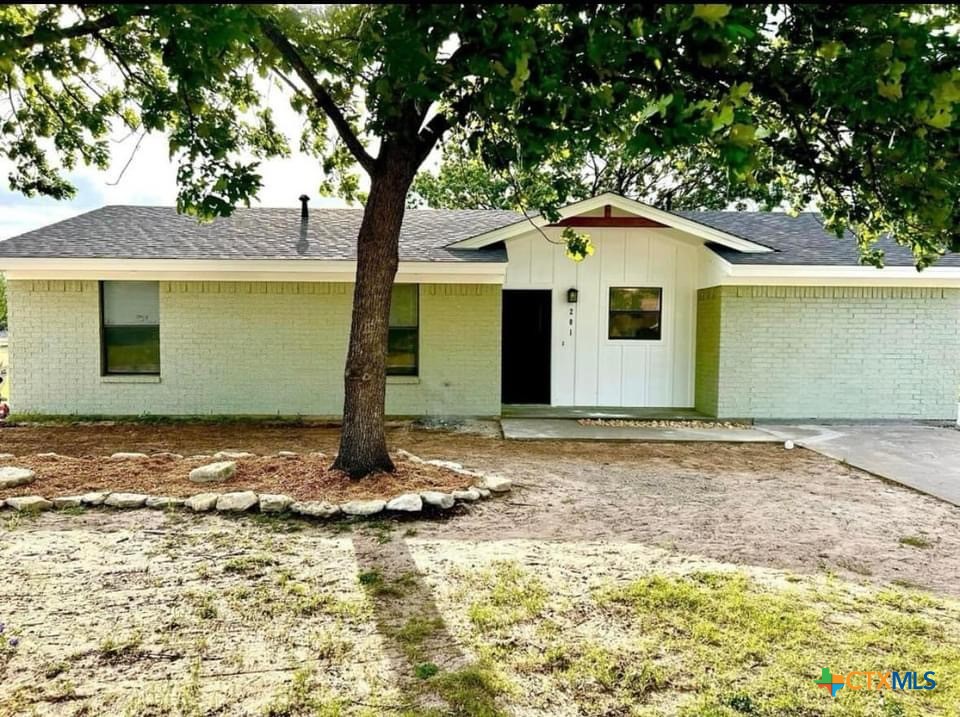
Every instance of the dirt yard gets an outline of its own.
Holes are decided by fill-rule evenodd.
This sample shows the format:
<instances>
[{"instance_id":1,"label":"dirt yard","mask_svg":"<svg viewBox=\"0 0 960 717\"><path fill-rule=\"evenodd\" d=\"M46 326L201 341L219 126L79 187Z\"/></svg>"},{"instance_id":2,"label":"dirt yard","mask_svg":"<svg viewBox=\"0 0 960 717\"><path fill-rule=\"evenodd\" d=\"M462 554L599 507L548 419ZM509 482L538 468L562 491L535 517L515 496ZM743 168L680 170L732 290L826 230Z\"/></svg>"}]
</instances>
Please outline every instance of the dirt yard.
<instances>
[{"instance_id":1,"label":"dirt yard","mask_svg":"<svg viewBox=\"0 0 960 717\"><path fill-rule=\"evenodd\" d=\"M510 476L517 484L512 494L465 508L449 520L320 524L251 515L236 519L160 511L48 513L33 518L0 512L0 624L0 714L516 715L953 714L960 712L960 684L946 676L960 671L960 510L802 450L766 445L526 443L400 427L390 431L392 447ZM263 454L284 450L334 452L337 433L328 427L116 426L2 429L0 451L24 456L50 451L71 456L166 450L187 454L237 448ZM824 665L836 669L930 669L946 678L930 693L895 693L881 701L846 689L833 701L812 685Z\"/></svg>"}]
</instances>

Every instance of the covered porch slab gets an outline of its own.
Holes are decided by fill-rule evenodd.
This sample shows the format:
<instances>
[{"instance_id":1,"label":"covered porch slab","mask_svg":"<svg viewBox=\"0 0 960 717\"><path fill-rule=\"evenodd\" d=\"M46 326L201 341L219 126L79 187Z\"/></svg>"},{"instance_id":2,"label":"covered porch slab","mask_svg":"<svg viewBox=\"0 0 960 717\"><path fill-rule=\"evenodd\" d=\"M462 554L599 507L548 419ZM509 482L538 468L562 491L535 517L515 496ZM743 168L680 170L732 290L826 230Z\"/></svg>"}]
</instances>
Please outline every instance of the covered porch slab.
<instances>
[{"instance_id":1,"label":"covered porch slab","mask_svg":"<svg viewBox=\"0 0 960 717\"><path fill-rule=\"evenodd\" d=\"M750 427L733 428L711 427L697 428L693 426L666 427L582 425L577 418L504 418L500 420L504 438L512 440L553 440L610 441L681 442L780 443L782 439L768 432Z\"/></svg>"},{"instance_id":2,"label":"covered porch slab","mask_svg":"<svg viewBox=\"0 0 960 717\"><path fill-rule=\"evenodd\" d=\"M716 419L692 408L664 407L614 407L592 406L559 406L536 404L503 404L500 415L504 418L574 419L588 418L601 419L649 420L680 420L685 421L696 420L715 421Z\"/></svg>"}]
</instances>

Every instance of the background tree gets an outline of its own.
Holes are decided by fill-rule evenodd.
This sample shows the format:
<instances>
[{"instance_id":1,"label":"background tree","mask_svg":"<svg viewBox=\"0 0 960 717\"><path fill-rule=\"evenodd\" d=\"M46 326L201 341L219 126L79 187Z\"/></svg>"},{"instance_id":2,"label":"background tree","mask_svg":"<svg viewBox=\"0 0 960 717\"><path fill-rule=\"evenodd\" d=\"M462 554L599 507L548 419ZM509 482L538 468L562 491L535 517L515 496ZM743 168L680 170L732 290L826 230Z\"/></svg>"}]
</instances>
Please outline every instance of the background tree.
<instances>
[{"instance_id":1,"label":"background tree","mask_svg":"<svg viewBox=\"0 0 960 717\"><path fill-rule=\"evenodd\" d=\"M82 161L102 167L108 162L107 139L115 129L164 132L180 164L178 209L202 217L224 215L257 194L257 159L287 153L287 140L277 131L259 83L281 83L305 121L300 146L318 157L328 174L327 188L351 199L359 193L358 169L369 176L369 191L357 240L357 275L346 369L343 431L336 465L355 476L392 468L383 431L389 294L398 264L398 239L408 191L421 165L443 136L457 129L486 166L529 169L559 157L605 156L605 146L620 146L628 157L665 157L708 142L713 163L769 205L808 206L815 198L832 229L852 228L865 249L883 231L912 246L921 265L960 245L957 216L959 164L955 115L960 94L956 12L945 6L871 5L354 5L308 10L268 5L100 5L0 6L0 85L6 106L0 109L0 154L14 163L10 186L27 193L66 197L74 191L61 172Z\"/></svg>"},{"instance_id":2,"label":"background tree","mask_svg":"<svg viewBox=\"0 0 960 717\"><path fill-rule=\"evenodd\" d=\"M748 199L765 200L764 192L731 178L729 170L717 155L718 149L707 144L677 148L663 156L652 153L632 155L620 144L605 147L603 156L589 154L584 157L559 153L537 166L499 168L484 162L479 154L471 150L465 138L455 135L444 142L442 160L436 171L424 171L417 175L411 187L408 206L455 209L476 208L523 210L562 205L606 192L612 192L665 209L720 209L735 205L746 208Z\"/></svg>"}]
</instances>

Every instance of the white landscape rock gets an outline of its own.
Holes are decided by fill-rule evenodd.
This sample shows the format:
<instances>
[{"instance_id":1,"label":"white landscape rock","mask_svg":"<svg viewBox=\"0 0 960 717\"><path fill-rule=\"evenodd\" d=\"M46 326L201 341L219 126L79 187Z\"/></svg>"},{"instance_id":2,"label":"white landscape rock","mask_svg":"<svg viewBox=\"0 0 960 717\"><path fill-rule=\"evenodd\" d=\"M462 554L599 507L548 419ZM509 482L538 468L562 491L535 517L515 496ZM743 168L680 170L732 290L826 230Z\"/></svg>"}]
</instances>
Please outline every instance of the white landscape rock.
<instances>
[{"instance_id":1,"label":"white landscape rock","mask_svg":"<svg viewBox=\"0 0 960 717\"><path fill-rule=\"evenodd\" d=\"M204 512L212 510L215 506L220 496L218 493L202 493L189 497L184 503L187 507L196 512Z\"/></svg>"},{"instance_id":2,"label":"white landscape rock","mask_svg":"<svg viewBox=\"0 0 960 717\"><path fill-rule=\"evenodd\" d=\"M89 492L81 496L81 502L86 505L95 506L101 506L109 495L109 492Z\"/></svg>"},{"instance_id":3,"label":"white landscape rock","mask_svg":"<svg viewBox=\"0 0 960 717\"><path fill-rule=\"evenodd\" d=\"M11 488L29 484L35 480L35 473L28 469L10 466L0 468L0 489Z\"/></svg>"},{"instance_id":4,"label":"white landscape rock","mask_svg":"<svg viewBox=\"0 0 960 717\"><path fill-rule=\"evenodd\" d=\"M223 460L231 460L236 459L251 458L255 457L255 454L249 452L226 450L216 452L213 456L214 459Z\"/></svg>"},{"instance_id":5,"label":"white landscape rock","mask_svg":"<svg viewBox=\"0 0 960 717\"><path fill-rule=\"evenodd\" d=\"M118 452L111 455L111 460L138 460L147 458L146 453L136 452Z\"/></svg>"},{"instance_id":6,"label":"white landscape rock","mask_svg":"<svg viewBox=\"0 0 960 717\"><path fill-rule=\"evenodd\" d=\"M474 488L469 488L471 489L453 491L452 494L453 498L458 501L474 502L481 498L480 492Z\"/></svg>"},{"instance_id":7,"label":"white landscape rock","mask_svg":"<svg viewBox=\"0 0 960 717\"><path fill-rule=\"evenodd\" d=\"M292 451L287 451L283 450L277 452L277 456L287 458L298 457L299 453Z\"/></svg>"},{"instance_id":8,"label":"white landscape rock","mask_svg":"<svg viewBox=\"0 0 960 717\"><path fill-rule=\"evenodd\" d=\"M356 500L345 502L340 505L340 509L344 514L352 516L368 516L376 514L384 510L386 506L386 501L379 499L371 500Z\"/></svg>"},{"instance_id":9,"label":"white landscape rock","mask_svg":"<svg viewBox=\"0 0 960 717\"><path fill-rule=\"evenodd\" d=\"M54 508L71 508L80 507L82 504L82 496L60 496L52 499L52 501Z\"/></svg>"},{"instance_id":10,"label":"white landscape rock","mask_svg":"<svg viewBox=\"0 0 960 717\"><path fill-rule=\"evenodd\" d=\"M139 508L144 506L149 496L145 494L117 492L119 493L109 493L103 504L112 507L127 509L134 508Z\"/></svg>"},{"instance_id":11,"label":"white landscape rock","mask_svg":"<svg viewBox=\"0 0 960 717\"><path fill-rule=\"evenodd\" d=\"M328 518L340 513L340 507L325 501L297 501L290 505L291 512L301 515L320 518Z\"/></svg>"},{"instance_id":12,"label":"white landscape rock","mask_svg":"<svg viewBox=\"0 0 960 717\"><path fill-rule=\"evenodd\" d=\"M252 491L244 491L240 492L223 493L216 502L216 510L223 512L244 512L258 504L259 499L257 494Z\"/></svg>"},{"instance_id":13,"label":"white landscape rock","mask_svg":"<svg viewBox=\"0 0 960 717\"><path fill-rule=\"evenodd\" d=\"M221 461L194 468L189 475L189 479L195 483L206 483L224 481L232 477L236 471L236 463L233 461Z\"/></svg>"},{"instance_id":14,"label":"white landscape rock","mask_svg":"<svg viewBox=\"0 0 960 717\"><path fill-rule=\"evenodd\" d=\"M54 452L44 452L36 454L36 457L41 458L58 459L64 457L59 454Z\"/></svg>"},{"instance_id":15,"label":"white landscape rock","mask_svg":"<svg viewBox=\"0 0 960 717\"><path fill-rule=\"evenodd\" d=\"M496 493L506 492L512 490L512 481L507 478L492 474L488 474L483 477L479 483L479 487L481 487Z\"/></svg>"},{"instance_id":16,"label":"white landscape rock","mask_svg":"<svg viewBox=\"0 0 960 717\"><path fill-rule=\"evenodd\" d=\"M15 459L15 455L11 453L0 453L0 460L11 460Z\"/></svg>"},{"instance_id":17,"label":"white landscape rock","mask_svg":"<svg viewBox=\"0 0 960 717\"><path fill-rule=\"evenodd\" d=\"M421 498L425 504L443 509L448 509L454 506L455 500L451 494L437 491L425 491L420 493Z\"/></svg>"},{"instance_id":18,"label":"white landscape rock","mask_svg":"<svg viewBox=\"0 0 960 717\"><path fill-rule=\"evenodd\" d=\"M282 494L261 494L259 497L259 510L264 513L280 513L286 511L294 502L293 498Z\"/></svg>"},{"instance_id":19,"label":"white landscape rock","mask_svg":"<svg viewBox=\"0 0 960 717\"><path fill-rule=\"evenodd\" d=\"M456 472L463 472L464 470L462 464L450 461L440 460L429 460L424 463L431 465L447 469Z\"/></svg>"},{"instance_id":20,"label":"white landscape rock","mask_svg":"<svg viewBox=\"0 0 960 717\"><path fill-rule=\"evenodd\" d=\"M426 462L424 460L417 456L404 449L399 449L395 452L397 456L409 462L413 463L417 463L421 464Z\"/></svg>"},{"instance_id":21,"label":"white landscape rock","mask_svg":"<svg viewBox=\"0 0 960 717\"><path fill-rule=\"evenodd\" d=\"M491 496L491 492L489 489L477 486L473 487L479 494L481 498L488 498Z\"/></svg>"},{"instance_id":22,"label":"white landscape rock","mask_svg":"<svg viewBox=\"0 0 960 717\"><path fill-rule=\"evenodd\" d=\"M423 506L423 501L420 495L416 493L407 493L395 497L389 500L386 504L386 509L391 511L412 512L418 512L422 510Z\"/></svg>"},{"instance_id":23,"label":"white landscape rock","mask_svg":"<svg viewBox=\"0 0 960 717\"><path fill-rule=\"evenodd\" d=\"M155 509L162 509L174 507L179 507L184 505L186 501L182 498L165 496L151 496L146 500L145 507Z\"/></svg>"},{"instance_id":24,"label":"white landscape rock","mask_svg":"<svg viewBox=\"0 0 960 717\"><path fill-rule=\"evenodd\" d=\"M40 496L24 496L20 497L7 498L5 502L7 506L21 512L37 512L53 508L53 503Z\"/></svg>"},{"instance_id":25,"label":"white landscape rock","mask_svg":"<svg viewBox=\"0 0 960 717\"><path fill-rule=\"evenodd\" d=\"M327 458L327 454L321 451L314 451L309 453L309 456L320 459L324 459Z\"/></svg>"}]
</instances>

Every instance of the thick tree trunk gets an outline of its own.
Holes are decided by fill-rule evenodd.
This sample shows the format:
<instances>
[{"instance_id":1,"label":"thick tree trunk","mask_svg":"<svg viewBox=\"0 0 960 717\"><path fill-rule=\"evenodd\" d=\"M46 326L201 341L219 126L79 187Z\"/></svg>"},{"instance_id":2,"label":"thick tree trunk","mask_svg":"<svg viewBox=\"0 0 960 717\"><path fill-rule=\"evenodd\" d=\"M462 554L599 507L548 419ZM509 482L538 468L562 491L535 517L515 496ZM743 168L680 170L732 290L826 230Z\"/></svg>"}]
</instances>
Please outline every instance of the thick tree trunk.
<instances>
[{"instance_id":1,"label":"thick tree trunk","mask_svg":"<svg viewBox=\"0 0 960 717\"><path fill-rule=\"evenodd\" d=\"M394 467L387 450L384 426L386 379L386 362L391 292L398 265L398 241L405 209L406 195L417 169L414 153L383 147L371 177L371 188L358 236L357 251L357 272L354 292L351 330L345 372L345 396L342 431L339 452L334 467L358 478L379 471L392 471Z\"/></svg>"}]
</instances>

